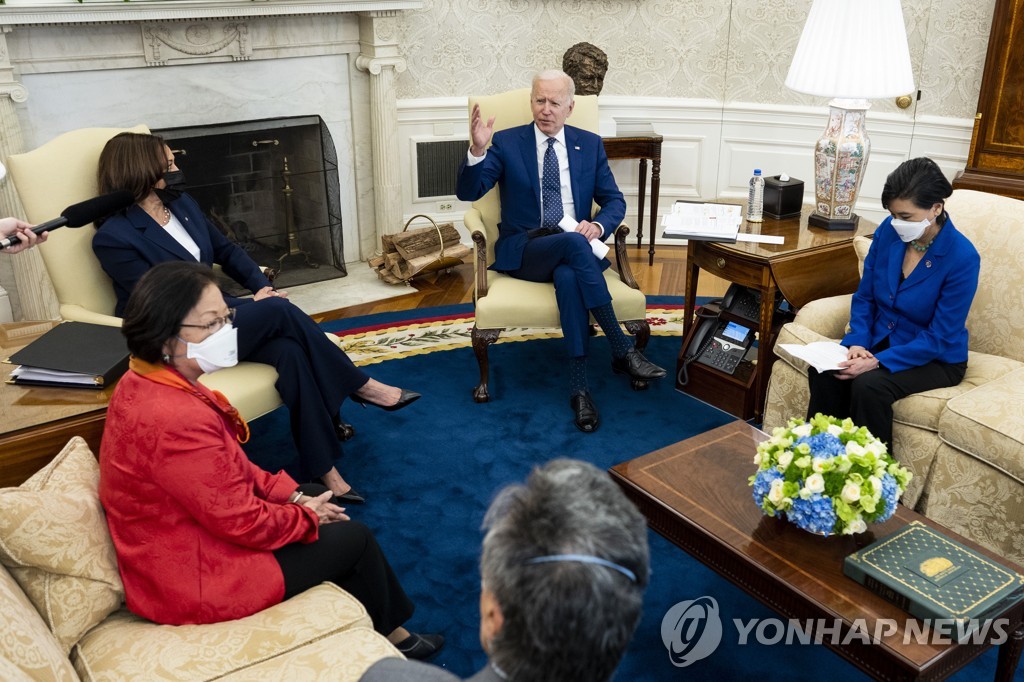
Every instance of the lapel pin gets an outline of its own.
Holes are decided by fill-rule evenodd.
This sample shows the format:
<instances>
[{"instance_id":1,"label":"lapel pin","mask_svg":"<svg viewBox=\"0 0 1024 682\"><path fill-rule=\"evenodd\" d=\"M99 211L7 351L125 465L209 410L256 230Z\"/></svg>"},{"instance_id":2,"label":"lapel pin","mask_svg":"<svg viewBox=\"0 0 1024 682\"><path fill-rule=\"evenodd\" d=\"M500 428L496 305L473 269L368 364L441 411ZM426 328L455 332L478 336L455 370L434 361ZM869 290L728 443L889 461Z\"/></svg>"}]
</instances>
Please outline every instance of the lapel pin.
<instances>
[{"instance_id":1,"label":"lapel pin","mask_svg":"<svg viewBox=\"0 0 1024 682\"><path fill-rule=\"evenodd\" d=\"M580 149L580 147L578 146L574 146L574 149L577 151L581 150Z\"/></svg>"},{"instance_id":2,"label":"lapel pin","mask_svg":"<svg viewBox=\"0 0 1024 682\"><path fill-rule=\"evenodd\" d=\"M928 259L925 263L926 268L928 268L932 267L932 262L929 260Z\"/></svg>"}]
</instances>

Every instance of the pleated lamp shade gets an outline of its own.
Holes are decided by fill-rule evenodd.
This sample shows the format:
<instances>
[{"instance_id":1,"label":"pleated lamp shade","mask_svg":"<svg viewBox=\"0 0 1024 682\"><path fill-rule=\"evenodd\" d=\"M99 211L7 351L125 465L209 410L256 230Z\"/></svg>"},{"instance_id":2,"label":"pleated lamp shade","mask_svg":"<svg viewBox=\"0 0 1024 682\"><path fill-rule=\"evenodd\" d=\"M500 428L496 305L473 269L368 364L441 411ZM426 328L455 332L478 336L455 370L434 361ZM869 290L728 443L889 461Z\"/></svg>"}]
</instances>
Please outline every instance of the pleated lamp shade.
<instances>
[{"instance_id":1,"label":"pleated lamp shade","mask_svg":"<svg viewBox=\"0 0 1024 682\"><path fill-rule=\"evenodd\" d=\"M900 0L814 0L785 82L786 87L798 92L834 98L853 99L868 99L892 97L910 94L915 89L904 20Z\"/></svg>"}]
</instances>

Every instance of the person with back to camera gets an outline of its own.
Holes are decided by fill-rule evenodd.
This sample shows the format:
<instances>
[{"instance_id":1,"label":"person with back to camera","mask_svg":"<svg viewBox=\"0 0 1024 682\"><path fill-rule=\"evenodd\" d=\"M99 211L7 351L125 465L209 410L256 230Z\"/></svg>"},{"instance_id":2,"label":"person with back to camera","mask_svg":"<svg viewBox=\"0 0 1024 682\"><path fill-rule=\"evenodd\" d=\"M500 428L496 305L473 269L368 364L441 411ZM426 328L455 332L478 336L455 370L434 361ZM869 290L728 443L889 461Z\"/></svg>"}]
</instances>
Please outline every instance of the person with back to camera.
<instances>
[{"instance_id":1,"label":"person with back to camera","mask_svg":"<svg viewBox=\"0 0 1024 682\"><path fill-rule=\"evenodd\" d=\"M123 330L131 356L129 370L117 383L109 404L100 453L100 493L130 611L161 624L215 623L246 617L328 580L335 583L364 604L375 628L411 658L433 655L444 644L441 635L412 635L402 626L414 609L368 527L345 516L345 509L330 502L332 491L315 483L301 487L283 471L271 475L250 462L238 444L248 439L248 426L223 396L197 382L205 370L189 350L228 329L228 340L234 339L231 316L211 269L200 264L173 261L154 266L139 280L125 308ZM218 343L216 356L222 366L232 365L238 353L235 343Z\"/></svg>"},{"instance_id":2,"label":"person with back to camera","mask_svg":"<svg viewBox=\"0 0 1024 682\"><path fill-rule=\"evenodd\" d=\"M607 474L587 462L560 458L534 469L524 485L510 485L499 493L486 514L481 566L480 643L488 655L488 665L470 679L474 682L600 682L611 679L632 638L642 610L643 594L649 580L649 553L645 519ZM386 658L373 665L360 682L450 681L460 679L438 667Z\"/></svg>"},{"instance_id":3,"label":"person with back to camera","mask_svg":"<svg viewBox=\"0 0 1024 682\"><path fill-rule=\"evenodd\" d=\"M137 203L105 220L95 234L92 247L105 272L112 278L117 299L116 314L121 315L138 280L155 264L170 261L200 262L209 267L218 263L228 275L255 295L250 299L224 295L238 330L239 359L273 366L278 372L277 389L290 414L292 435L298 450L303 477L319 479L335 493L339 502L360 503L365 501L337 471L334 462L342 454L338 440L348 440L355 430L340 420L339 407L347 397L362 405L371 404L391 412L418 400L420 394L380 383L355 366L344 352L329 340L314 321L272 287L269 280L253 260L212 225L192 197L176 189L185 182L170 149L158 135L129 133L116 134L105 146L99 159L98 178L101 192L130 191ZM202 348L196 350L201 363L205 363Z\"/></svg>"},{"instance_id":4,"label":"person with back to camera","mask_svg":"<svg viewBox=\"0 0 1024 682\"><path fill-rule=\"evenodd\" d=\"M818 413L854 420L892 448L893 402L911 394L959 384L965 375L968 356L968 331L965 323L978 285L981 258L972 243L956 229L943 205L953 189L934 161L921 157L904 162L888 175L881 196L882 204L891 214L877 229L864 263L862 278L851 305L850 330L840 343L849 349L841 370L818 373L813 367L808 370L810 394L808 419Z\"/></svg>"},{"instance_id":5,"label":"person with back to camera","mask_svg":"<svg viewBox=\"0 0 1024 682\"><path fill-rule=\"evenodd\" d=\"M497 184L501 195L501 220L492 269L522 280L554 283L561 325L569 357L570 401L576 427L586 433L594 432L601 420L588 388L586 370L591 314L596 319L612 346L613 372L627 374L635 380L648 381L666 376L665 370L648 361L624 334L616 318L603 272L611 264L606 258L596 259L589 242L593 239L607 240L624 218L626 204L609 167L601 138L593 133L564 124L574 109L574 82L563 71L551 70L538 73L532 81L531 96L533 123L493 133L494 115L485 122L478 104L472 108L470 125L471 145L458 173L456 193L460 200L476 201ZM560 226L564 218L580 219L573 232L565 232ZM594 202L601 208L596 215L590 215Z\"/></svg>"}]
</instances>

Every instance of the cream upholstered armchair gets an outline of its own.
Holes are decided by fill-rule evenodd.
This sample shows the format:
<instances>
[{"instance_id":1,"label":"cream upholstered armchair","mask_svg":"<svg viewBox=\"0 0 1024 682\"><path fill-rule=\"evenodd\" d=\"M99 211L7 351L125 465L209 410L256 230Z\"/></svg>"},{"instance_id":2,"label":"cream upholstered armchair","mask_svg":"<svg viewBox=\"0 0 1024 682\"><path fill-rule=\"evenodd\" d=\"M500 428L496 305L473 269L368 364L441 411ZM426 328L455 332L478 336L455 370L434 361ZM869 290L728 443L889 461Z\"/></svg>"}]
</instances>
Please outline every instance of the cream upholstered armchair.
<instances>
[{"instance_id":1,"label":"cream upholstered armchair","mask_svg":"<svg viewBox=\"0 0 1024 682\"><path fill-rule=\"evenodd\" d=\"M494 244L497 239L501 212L499 190L495 187L472 205L465 215L465 224L475 244L474 273L475 324L472 330L472 343L480 368L480 381L473 394L475 402L486 402L490 399L488 387L489 368L488 347L497 340L502 331L509 328L561 328L553 284L524 281L487 269L494 259ZM610 268L604 272L612 298L616 317L636 339L636 347L643 351L649 339L650 329L646 319L646 297L640 290L629 268L625 241L630 229L623 223L614 235L617 272ZM479 103L484 118L495 116L494 132L533 121L530 103L530 88L524 88L495 95L469 98L469 112ZM596 133L598 129L597 96L576 96L574 110L566 124ZM634 389L646 388L646 382L633 381Z\"/></svg>"},{"instance_id":2,"label":"cream upholstered armchair","mask_svg":"<svg viewBox=\"0 0 1024 682\"><path fill-rule=\"evenodd\" d=\"M133 128L89 128L66 132L32 151L8 157L7 166L26 213L25 219L34 224L59 216L66 207L94 196L98 193L97 170L99 155L108 140L122 131L149 133L147 126L140 125ZM93 226L55 230L39 249L56 294L62 319L119 326L122 320L113 315L116 300L112 284L92 250ZM279 407L283 403L275 387L278 375L272 366L241 361L237 366L202 376L202 383L223 393L247 420L255 419Z\"/></svg>"},{"instance_id":3,"label":"cream upholstered armchair","mask_svg":"<svg viewBox=\"0 0 1024 682\"><path fill-rule=\"evenodd\" d=\"M979 285L966 323L970 333L967 374L959 385L912 395L894 403L892 454L915 474L902 500L904 504L1018 563L1024 563L1024 411L1024 292L1019 283L1024 275L1024 201L970 190L956 190L945 204L954 226L971 240L982 258ZM842 338L849 320L851 295L816 300L800 309L794 321L782 327L774 349L780 359L773 365L767 394L763 428L768 431L792 417L804 417L808 405L807 366L779 346ZM862 262L871 242L861 236L853 241Z\"/></svg>"}]
</instances>

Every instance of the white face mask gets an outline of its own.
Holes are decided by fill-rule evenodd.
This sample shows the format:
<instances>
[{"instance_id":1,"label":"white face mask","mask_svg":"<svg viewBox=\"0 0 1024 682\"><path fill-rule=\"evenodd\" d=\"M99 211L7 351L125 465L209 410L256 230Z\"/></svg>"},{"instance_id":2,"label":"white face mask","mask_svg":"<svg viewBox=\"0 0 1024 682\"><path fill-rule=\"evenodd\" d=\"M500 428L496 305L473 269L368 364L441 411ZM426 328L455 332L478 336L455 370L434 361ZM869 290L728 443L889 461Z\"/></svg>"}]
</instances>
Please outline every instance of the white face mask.
<instances>
[{"instance_id":1,"label":"white face mask","mask_svg":"<svg viewBox=\"0 0 1024 682\"><path fill-rule=\"evenodd\" d=\"M904 243L913 241L921 237L932 222L927 219L917 222L906 221L894 218L891 222L893 228Z\"/></svg>"},{"instance_id":2,"label":"white face mask","mask_svg":"<svg viewBox=\"0 0 1024 682\"><path fill-rule=\"evenodd\" d=\"M209 373L236 365L238 361L237 329L230 324L226 324L220 329L199 343L186 342L186 357L197 361L200 367L205 373Z\"/></svg>"}]
</instances>

